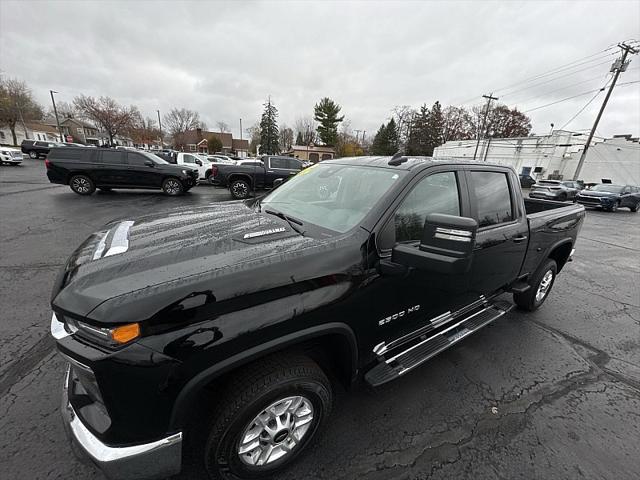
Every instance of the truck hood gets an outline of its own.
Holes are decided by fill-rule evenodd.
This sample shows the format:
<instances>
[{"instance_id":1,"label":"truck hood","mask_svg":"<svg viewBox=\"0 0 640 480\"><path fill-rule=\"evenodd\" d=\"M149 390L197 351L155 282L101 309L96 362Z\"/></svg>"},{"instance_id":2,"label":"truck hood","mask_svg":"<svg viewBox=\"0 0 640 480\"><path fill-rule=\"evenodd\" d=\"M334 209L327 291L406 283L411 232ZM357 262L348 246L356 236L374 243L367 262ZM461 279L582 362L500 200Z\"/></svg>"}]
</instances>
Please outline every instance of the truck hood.
<instances>
[{"instance_id":1,"label":"truck hood","mask_svg":"<svg viewBox=\"0 0 640 480\"><path fill-rule=\"evenodd\" d=\"M241 202L227 202L206 206L174 210L158 214L112 222L103 229L93 234L72 254L55 284L52 299L52 306L80 316L87 316L100 304L112 298L163 287L171 297L175 288L167 286L173 282L184 285L191 280L197 282L205 276L210 279L209 288L222 284L229 274L244 271L285 259L307 254L330 241L299 235L285 221L273 215L259 212ZM218 299L238 294L242 287L237 285L232 288L215 288Z\"/></svg>"}]
</instances>

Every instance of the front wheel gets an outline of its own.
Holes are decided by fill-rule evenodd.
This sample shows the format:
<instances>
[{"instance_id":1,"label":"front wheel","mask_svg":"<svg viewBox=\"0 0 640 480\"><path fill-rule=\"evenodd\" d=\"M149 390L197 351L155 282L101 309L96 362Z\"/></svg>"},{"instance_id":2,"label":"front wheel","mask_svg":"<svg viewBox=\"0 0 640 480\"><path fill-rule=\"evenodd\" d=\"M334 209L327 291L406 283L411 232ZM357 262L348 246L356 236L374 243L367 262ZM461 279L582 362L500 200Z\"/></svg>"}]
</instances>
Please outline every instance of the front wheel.
<instances>
[{"instance_id":1,"label":"front wheel","mask_svg":"<svg viewBox=\"0 0 640 480\"><path fill-rule=\"evenodd\" d=\"M165 194L171 196L176 196L182 194L184 190L182 183L178 179L174 178L168 178L163 181L162 185L162 189Z\"/></svg>"},{"instance_id":2,"label":"front wheel","mask_svg":"<svg viewBox=\"0 0 640 480\"><path fill-rule=\"evenodd\" d=\"M239 200L248 198L250 191L250 187L249 183L245 180L241 179L237 179L232 181L229 187L231 194L234 199Z\"/></svg>"},{"instance_id":3,"label":"front wheel","mask_svg":"<svg viewBox=\"0 0 640 480\"><path fill-rule=\"evenodd\" d=\"M33 151L29 151L29 153L28 154L31 159L37 159L38 157L38 156L37 152Z\"/></svg>"},{"instance_id":4,"label":"front wheel","mask_svg":"<svg viewBox=\"0 0 640 480\"><path fill-rule=\"evenodd\" d=\"M630 207L629 207L631 212L637 212L640 208L640 202L639 200L636 204Z\"/></svg>"},{"instance_id":5,"label":"front wheel","mask_svg":"<svg viewBox=\"0 0 640 480\"><path fill-rule=\"evenodd\" d=\"M279 355L265 358L242 369L236 373L220 399L205 447L205 468L211 480L238 480L268 477L284 469L304 450L331 412L332 392L330 383L323 371L310 358L300 355Z\"/></svg>"},{"instance_id":6,"label":"front wheel","mask_svg":"<svg viewBox=\"0 0 640 480\"><path fill-rule=\"evenodd\" d=\"M529 281L530 288L526 291L522 293L514 293L514 301L519 308L529 311L533 311L537 309L543 304L551 290L557 274L557 263L553 260L549 259L535 272Z\"/></svg>"}]
</instances>

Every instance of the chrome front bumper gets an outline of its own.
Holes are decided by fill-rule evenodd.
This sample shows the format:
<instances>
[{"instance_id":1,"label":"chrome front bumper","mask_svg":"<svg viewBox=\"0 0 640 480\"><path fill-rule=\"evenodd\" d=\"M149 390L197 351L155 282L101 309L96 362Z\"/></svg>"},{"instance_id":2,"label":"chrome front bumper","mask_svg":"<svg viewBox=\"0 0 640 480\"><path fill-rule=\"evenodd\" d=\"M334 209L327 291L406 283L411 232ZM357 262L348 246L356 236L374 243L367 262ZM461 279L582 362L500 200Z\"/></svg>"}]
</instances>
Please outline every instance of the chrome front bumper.
<instances>
[{"instance_id":1,"label":"chrome front bumper","mask_svg":"<svg viewBox=\"0 0 640 480\"><path fill-rule=\"evenodd\" d=\"M82 460L88 459L96 465L110 480L126 480L164 478L179 473L181 468L182 446L182 433L180 432L150 443L121 447L111 447L100 441L82 422L71 405L68 398L69 370L67 370L63 388L61 409L65 430L72 443L74 452Z\"/></svg>"}]
</instances>

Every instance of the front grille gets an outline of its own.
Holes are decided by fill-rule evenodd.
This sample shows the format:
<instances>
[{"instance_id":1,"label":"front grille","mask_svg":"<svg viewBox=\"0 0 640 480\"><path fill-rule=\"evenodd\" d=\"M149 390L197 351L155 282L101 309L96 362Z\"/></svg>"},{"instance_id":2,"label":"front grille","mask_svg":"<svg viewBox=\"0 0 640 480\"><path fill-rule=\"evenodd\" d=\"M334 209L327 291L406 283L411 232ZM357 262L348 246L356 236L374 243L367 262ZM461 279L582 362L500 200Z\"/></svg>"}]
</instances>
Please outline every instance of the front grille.
<instances>
[{"instance_id":1,"label":"front grille","mask_svg":"<svg viewBox=\"0 0 640 480\"><path fill-rule=\"evenodd\" d=\"M577 198L577 201L580 203L593 204L600 205L600 199L597 197L582 197L582 196Z\"/></svg>"}]
</instances>

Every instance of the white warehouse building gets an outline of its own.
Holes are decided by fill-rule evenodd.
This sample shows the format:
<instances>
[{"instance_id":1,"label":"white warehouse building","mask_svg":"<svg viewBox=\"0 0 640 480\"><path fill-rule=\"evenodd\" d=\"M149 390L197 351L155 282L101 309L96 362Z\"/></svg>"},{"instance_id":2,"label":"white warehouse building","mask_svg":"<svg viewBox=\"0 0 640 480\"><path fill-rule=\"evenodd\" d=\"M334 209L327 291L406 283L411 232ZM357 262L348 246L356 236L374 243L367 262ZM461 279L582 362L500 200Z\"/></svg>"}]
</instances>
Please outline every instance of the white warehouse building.
<instances>
[{"instance_id":1,"label":"white warehouse building","mask_svg":"<svg viewBox=\"0 0 640 480\"><path fill-rule=\"evenodd\" d=\"M497 138L481 140L477 149L476 160L513 166L518 173L532 176L537 179L547 178L568 180L572 179L587 138L587 134L560 130L556 130L547 135L513 138ZM633 138L629 135L616 135L608 139L594 137L586 157L579 179L585 182L601 183L605 178L613 183L640 185L640 144L638 138ZM449 141L434 150L433 158L446 158L473 159L476 148L477 140L464 140L460 141Z\"/></svg>"}]
</instances>

